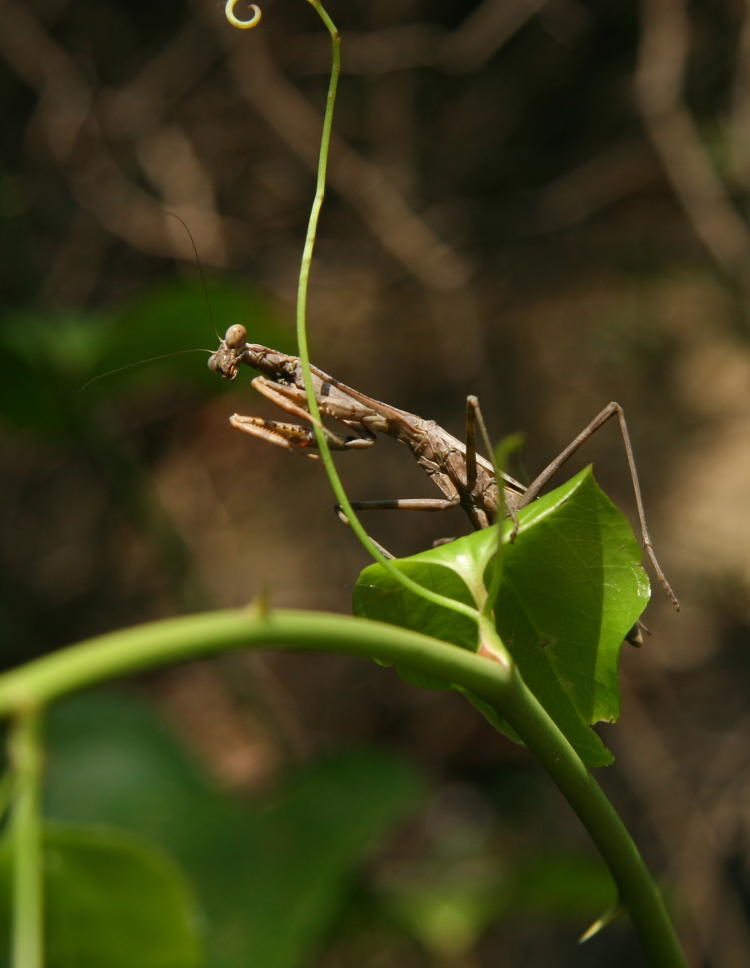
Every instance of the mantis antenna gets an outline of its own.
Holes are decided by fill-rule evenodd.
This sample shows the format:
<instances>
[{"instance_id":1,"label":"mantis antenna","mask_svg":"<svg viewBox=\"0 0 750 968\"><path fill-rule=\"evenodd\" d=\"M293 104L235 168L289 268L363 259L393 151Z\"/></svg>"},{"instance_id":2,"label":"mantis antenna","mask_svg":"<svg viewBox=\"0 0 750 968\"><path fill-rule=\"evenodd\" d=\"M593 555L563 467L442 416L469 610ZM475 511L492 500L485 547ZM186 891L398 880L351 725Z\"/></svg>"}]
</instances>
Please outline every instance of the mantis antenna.
<instances>
[{"instance_id":1,"label":"mantis antenna","mask_svg":"<svg viewBox=\"0 0 750 968\"><path fill-rule=\"evenodd\" d=\"M249 8L252 12L252 17L248 20L243 20L237 17L234 11L239 0L227 0L225 7L225 15L230 24L235 27L241 29L249 29L255 27L260 21L262 17L262 12L259 6L255 4L248 4Z\"/></svg>"}]
</instances>

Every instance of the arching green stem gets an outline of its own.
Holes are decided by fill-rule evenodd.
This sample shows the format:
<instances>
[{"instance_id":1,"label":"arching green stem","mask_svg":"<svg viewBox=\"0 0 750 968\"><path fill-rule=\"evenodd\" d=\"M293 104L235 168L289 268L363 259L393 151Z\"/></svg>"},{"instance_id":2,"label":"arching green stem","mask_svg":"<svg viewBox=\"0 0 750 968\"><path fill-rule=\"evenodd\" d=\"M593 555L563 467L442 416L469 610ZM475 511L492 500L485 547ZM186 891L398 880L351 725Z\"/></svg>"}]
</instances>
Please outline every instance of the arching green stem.
<instances>
[{"instance_id":1,"label":"arching green stem","mask_svg":"<svg viewBox=\"0 0 750 968\"><path fill-rule=\"evenodd\" d=\"M478 610L435 592L410 579L391 564L371 539L352 507L334 463L321 423L321 418L312 380L306 322L310 272L318 222L325 194L327 168L329 159L332 125L340 68L340 36L338 30L325 9L317 0L308 0L328 30L331 40L331 69L321 136L315 196L312 204L300 267L297 297L296 332L299 355L302 365L308 407L313 419L312 424L321 458L333 491L354 532L369 554L386 569L400 584L434 604L451 609L477 621L479 616Z\"/></svg>"},{"instance_id":2,"label":"arching green stem","mask_svg":"<svg viewBox=\"0 0 750 968\"><path fill-rule=\"evenodd\" d=\"M17 926L29 957L12 962L24 968L40 968L41 960L33 961L41 915L40 882L30 871L41 870L38 810L39 722L34 711L72 692L117 677L171 663L242 648L330 652L371 657L409 667L426 675L438 677L474 694L498 710L540 762L574 809L608 866L650 961L655 968L686 968L661 897L629 833L598 784L559 729L522 680L517 669L419 633L380 622L319 612L270 611L258 607L197 615L126 629L63 649L0 676L0 717L13 717L14 761L18 771L17 832L23 835L17 888L26 912Z\"/></svg>"}]
</instances>

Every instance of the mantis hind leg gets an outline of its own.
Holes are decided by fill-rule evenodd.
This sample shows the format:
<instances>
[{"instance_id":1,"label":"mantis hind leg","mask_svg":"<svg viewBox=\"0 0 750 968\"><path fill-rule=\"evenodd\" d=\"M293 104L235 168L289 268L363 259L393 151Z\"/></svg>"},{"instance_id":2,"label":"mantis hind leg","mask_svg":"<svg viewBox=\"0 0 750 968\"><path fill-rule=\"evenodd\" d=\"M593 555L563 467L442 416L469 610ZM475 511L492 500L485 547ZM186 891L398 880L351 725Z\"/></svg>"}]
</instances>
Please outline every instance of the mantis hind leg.
<instances>
[{"instance_id":1,"label":"mantis hind leg","mask_svg":"<svg viewBox=\"0 0 750 968\"><path fill-rule=\"evenodd\" d=\"M477 396L469 395L466 402L466 436L465 440L467 485L468 491L473 491L476 484L477 472L476 433L477 426L486 451L495 468L496 476L512 486L514 490L520 493L524 491L523 486L497 467L497 459L488 434ZM509 540L514 541L518 533L519 523L516 512L517 508L515 504L512 505L506 496L500 505L511 520L513 525ZM498 480L498 492L502 500L505 493L503 486Z\"/></svg>"},{"instance_id":2,"label":"mantis hind leg","mask_svg":"<svg viewBox=\"0 0 750 968\"><path fill-rule=\"evenodd\" d=\"M440 511L458 506L458 499L425 498L390 499L357 501L350 501L352 509L357 511L364 510L407 510ZM340 521L348 526L349 521L341 506L337 503L333 508ZM370 538L385 557L392 559L396 557L370 536Z\"/></svg>"},{"instance_id":3,"label":"mantis hind leg","mask_svg":"<svg viewBox=\"0 0 750 968\"><path fill-rule=\"evenodd\" d=\"M614 401L608 404L541 472L526 490L522 499L522 507L536 498L545 484L595 432L613 417L617 417L630 474L641 531L643 548L646 552L659 581L676 610L680 609L680 604L655 555L645 516L645 512L641 489L631 440L622 406Z\"/></svg>"}]
</instances>

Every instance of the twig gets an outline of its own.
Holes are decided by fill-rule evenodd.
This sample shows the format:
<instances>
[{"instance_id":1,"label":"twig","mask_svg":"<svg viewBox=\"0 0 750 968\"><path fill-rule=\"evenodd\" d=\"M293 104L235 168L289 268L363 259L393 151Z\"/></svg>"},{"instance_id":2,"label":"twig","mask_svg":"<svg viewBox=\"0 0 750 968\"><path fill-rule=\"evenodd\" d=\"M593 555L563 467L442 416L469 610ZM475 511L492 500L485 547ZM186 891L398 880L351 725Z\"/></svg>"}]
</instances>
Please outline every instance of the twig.
<instances>
[{"instance_id":1,"label":"twig","mask_svg":"<svg viewBox=\"0 0 750 968\"><path fill-rule=\"evenodd\" d=\"M642 32L635 83L638 104L647 129L675 193L698 236L722 270L735 280L745 273L750 256L750 232L734 208L727 191L712 165L702 144L699 131L684 102L682 92L689 42L689 24L683 0L641 0Z\"/></svg>"},{"instance_id":2,"label":"twig","mask_svg":"<svg viewBox=\"0 0 750 968\"><path fill-rule=\"evenodd\" d=\"M729 139L729 154L733 181L745 190L750 190L750 0L744 0L742 7L742 20L737 48L735 73L733 86L728 129Z\"/></svg>"},{"instance_id":3,"label":"twig","mask_svg":"<svg viewBox=\"0 0 750 968\"><path fill-rule=\"evenodd\" d=\"M332 164L329 181L361 215L367 228L374 233L384 248L412 275L429 289L448 290L465 285L471 276L471 267L456 250L441 240L431 227L419 216L377 166L367 161L338 136L332 138ZM283 76L271 58L263 38L259 37L250 52L232 44L229 65L240 92L250 105L312 170L316 166L319 119L316 111Z\"/></svg>"},{"instance_id":4,"label":"twig","mask_svg":"<svg viewBox=\"0 0 750 968\"><path fill-rule=\"evenodd\" d=\"M119 101L110 92L97 97L72 57L46 30L31 8L9 0L5 0L3 26L0 36L0 54L15 73L37 92L39 97L34 123L43 132L47 148L66 175L70 190L79 206L94 215L106 229L140 251L161 257L174 255L175 243L161 203L129 177L108 148L98 117L106 115L107 103L114 103L123 119L127 114L128 95L125 88ZM215 211L192 211L188 213L194 228L208 218L214 236L224 237L233 220L220 219ZM130 102L130 134L151 135L157 126L153 110L145 113L141 128L132 121L143 99L139 96ZM225 264L223 252L208 244L202 246L204 262ZM170 98L161 99L154 94L153 99L165 111L171 102ZM172 62L165 54L165 62L158 58L160 68ZM161 69L155 72L164 79L170 73ZM178 38L179 51L183 49L184 38ZM185 209L171 200L171 208ZM144 92L134 83L131 90ZM193 258L186 246L184 255Z\"/></svg>"}]
</instances>

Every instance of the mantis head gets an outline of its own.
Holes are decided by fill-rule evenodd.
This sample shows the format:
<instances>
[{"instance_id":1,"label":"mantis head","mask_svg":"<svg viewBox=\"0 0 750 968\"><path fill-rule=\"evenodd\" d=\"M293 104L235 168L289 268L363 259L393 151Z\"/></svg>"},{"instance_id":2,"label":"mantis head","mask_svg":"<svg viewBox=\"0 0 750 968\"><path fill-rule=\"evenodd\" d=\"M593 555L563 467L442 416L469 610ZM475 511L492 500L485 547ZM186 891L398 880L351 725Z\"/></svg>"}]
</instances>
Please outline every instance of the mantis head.
<instances>
[{"instance_id":1,"label":"mantis head","mask_svg":"<svg viewBox=\"0 0 750 968\"><path fill-rule=\"evenodd\" d=\"M245 327L240 324L235 324L228 328L216 351L211 355L208 361L208 366L211 371L218 373L227 379L232 380L236 377L245 347L247 334Z\"/></svg>"}]
</instances>

